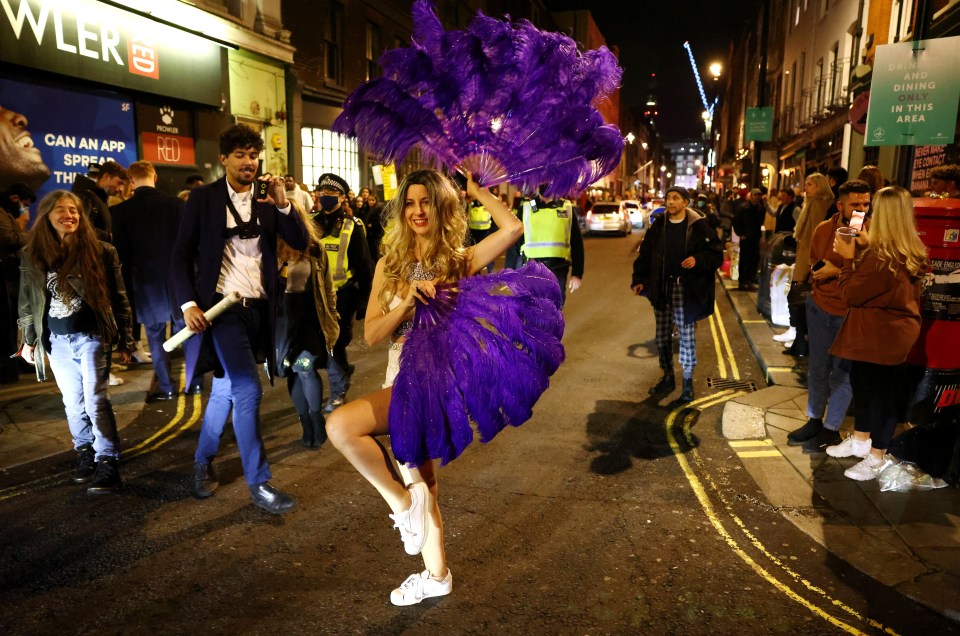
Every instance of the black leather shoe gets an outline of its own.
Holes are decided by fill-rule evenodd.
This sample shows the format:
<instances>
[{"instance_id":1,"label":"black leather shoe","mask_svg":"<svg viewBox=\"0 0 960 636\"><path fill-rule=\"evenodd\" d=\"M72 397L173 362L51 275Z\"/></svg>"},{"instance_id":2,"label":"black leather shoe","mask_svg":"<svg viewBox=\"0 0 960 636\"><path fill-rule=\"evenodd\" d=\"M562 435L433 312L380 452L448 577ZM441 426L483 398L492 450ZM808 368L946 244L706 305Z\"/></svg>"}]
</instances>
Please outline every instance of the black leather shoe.
<instances>
[{"instance_id":1,"label":"black leather shoe","mask_svg":"<svg viewBox=\"0 0 960 636\"><path fill-rule=\"evenodd\" d=\"M87 490L87 494L104 494L116 492L121 488L121 480L118 468L118 459L110 457L104 457L97 462L96 469L92 482Z\"/></svg>"},{"instance_id":2,"label":"black leather shoe","mask_svg":"<svg viewBox=\"0 0 960 636\"><path fill-rule=\"evenodd\" d=\"M218 478L212 464L194 463L194 492L197 498L203 499L211 497L219 486Z\"/></svg>"},{"instance_id":3,"label":"black leather shoe","mask_svg":"<svg viewBox=\"0 0 960 636\"><path fill-rule=\"evenodd\" d=\"M273 514L282 514L292 509L295 505L295 499L282 491L274 487L267 482L249 487L253 503L257 506Z\"/></svg>"},{"instance_id":4,"label":"black leather shoe","mask_svg":"<svg viewBox=\"0 0 960 636\"><path fill-rule=\"evenodd\" d=\"M148 394L146 400L147 403L163 401L168 401L176 399L177 395L175 392L170 392L156 391Z\"/></svg>"},{"instance_id":5,"label":"black leather shoe","mask_svg":"<svg viewBox=\"0 0 960 636\"><path fill-rule=\"evenodd\" d=\"M185 395L198 395L202 394L203 389L202 385L195 385L184 390Z\"/></svg>"},{"instance_id":6,"label":"black leather shoe","mask_svg":"<svg viewBox=\"0 0 960 636\"><path fill-rule=\"evenodd\" d=\"M649 394L667 394L673 392L676 387L676 382L673 374L665 374L658 383L649 390Z\"/></svg>"},{"instance_id":7,"label":"black leather shoe","mask_svg":"<svg viewBox=\"0 0 960 636\"><path fill-rule=\"evenodd\" d=\"M73 478L74 483L87 483L93 480L96 467L95 452L90 444L86 444L77 449L78 456L77 465Z\"/></svg>"},{"instance_id":8,"label":"black leather shoe","mask_svg":"<svg viewBox=\"0 0 960 636\"><path fill-rule=\"evenodd\" d=\"M692 378L684 378L682 381L683 387L681 395L679 399L681 403L682 402L688 403L693 401L694 397L694 393L693 384Z\"/></svg>"}]
</instances>

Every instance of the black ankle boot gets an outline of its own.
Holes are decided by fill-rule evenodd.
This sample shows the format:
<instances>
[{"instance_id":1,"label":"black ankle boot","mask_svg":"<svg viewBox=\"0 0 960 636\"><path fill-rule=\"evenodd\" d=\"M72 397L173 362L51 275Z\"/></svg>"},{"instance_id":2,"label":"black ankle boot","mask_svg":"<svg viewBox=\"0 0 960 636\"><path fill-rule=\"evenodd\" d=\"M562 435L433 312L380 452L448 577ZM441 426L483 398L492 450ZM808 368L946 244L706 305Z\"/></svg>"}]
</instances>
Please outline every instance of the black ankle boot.
<instances>
[{"instance_id":1,"label":"black ankle boot","mask_svg":"<svg viewBox=\"0 0 960 636\"><path fill-rule=\"evenodd\" d=\"M683 386L681 395L679 399L682 402L688 403L693 401L694 397L694 393L693 384L692 378L683 378L682 382L682 386Z\"/></svg>"},{"instance_id":2,"label":"black ankle boot","mask_svg":"<svg viewBox=\"0 0 960 636\"><path fill-rule=\"evenodd\" d=\"M667 394L673 392L676 387L676 383L674 375L671 373L666 373L656 385L652 387L649 391L650 394Z\"/></svg>"},{"instance_id":3,"label":"black ankle boot","mask_svg":"<svg viewBox=\"0 0 960 636\"><path fill-rule=\"evenodd\" d=\"M310 414L314 443L313 448L319 449L327 440L327 434L325 428L325 418L321 409L317 411L311 411Z\"/></svg>"},{"instance_id":4,"label":"black ankle boot","mask_svg":"<svg viewBox=\"0 0 960 636\"><path fill-rule=\"evenodd\" d=\"M76 469L73 478L74 483L87 483L93 480L96 467L95 452L91 444L85 444L77 449L78 456Z\"/></svg>"},{"instance_id":5,"label":"black ankle boot","mask_svg":"<svg viewBox=\"0 0 960 636\"><path fill-rule=\"evenodd\" d=\"M313 448L315 441L314 430L309 416L300 416L300 420L302 428L302 436L301 443L304 448Z\"/></svg>"}]
</instances>

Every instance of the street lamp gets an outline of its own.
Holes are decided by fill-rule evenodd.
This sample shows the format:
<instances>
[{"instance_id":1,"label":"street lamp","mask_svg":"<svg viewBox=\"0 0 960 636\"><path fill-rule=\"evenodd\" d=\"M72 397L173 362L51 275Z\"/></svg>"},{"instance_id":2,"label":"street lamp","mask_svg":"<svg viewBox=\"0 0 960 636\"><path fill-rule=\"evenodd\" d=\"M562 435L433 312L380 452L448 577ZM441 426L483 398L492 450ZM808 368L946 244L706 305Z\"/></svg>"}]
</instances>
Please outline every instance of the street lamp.
<instances>
[{"instance_id":1,"label":"street lamp","mask_svg":"<svg viewBox=\"0 0 960 636\"><path fill-rule=\"evenodd\" d=\"M722 64L718 62L714 62L709 65L709 70L715 81L719 79L722 73Z\"/></svg>"}]
</instances>

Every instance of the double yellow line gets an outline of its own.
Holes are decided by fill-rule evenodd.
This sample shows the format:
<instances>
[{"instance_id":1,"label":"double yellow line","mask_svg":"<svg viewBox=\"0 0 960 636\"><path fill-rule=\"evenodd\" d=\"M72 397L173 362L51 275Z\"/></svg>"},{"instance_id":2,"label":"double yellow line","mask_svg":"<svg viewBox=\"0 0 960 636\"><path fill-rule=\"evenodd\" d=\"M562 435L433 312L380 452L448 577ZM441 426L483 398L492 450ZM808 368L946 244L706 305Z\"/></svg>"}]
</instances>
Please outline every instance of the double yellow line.
<instances>
[{"instance_id":1,"label":"double yellow line","mask_svg":"<svg viewBox=\"0 0 960 636\"><path fill-rule=\"evenodd\" d=\"M718 369L720 377L724 379L728 379L727 366L726 361L729 361L730 371L733 380L741 380L740 373L727 333L720 315L718 306L715 302L714 309L714 313L710 315L709 322L715 347L718 364Z\"/></svg>"},{"instance_id":2,"label":"double yellow line","mask_svg":"<svg viewBox=\"0 0 960 636\"><path fill-rule=\"evenodd\" d=\"M825 605L837 608L854 618L892 636L898 636L896 632L873 619L864 616L806 579L770 552L735 513L731 505L711 477L695 445L689 427L701 411L734 398L744 393L727 390L694 401L687 405L678 407L669 414L665 422L668 442L683 472L708 520L731 550L757 574L790 599L832 625L850 634L865 634L857 628L842 620L796 592L750 556L726 528L703 484L673 434L677 418L686 411L680 430L685 439L688 451L714 496L718 498L726 514L742 533L750 544L788 577L814 595Z\"/></svg>"},{"instance_id":3,"label":"double yellow line","mask_svg":"<svg viewBox=\"0 0 960 636\"><path fill-rule=\"evenodd\" d=\"M192 395L192 415L183 422L186 412L187 396L181 393L177 401L177 410L172 419L159 430L149 437L127 450L123 452L121 461L125 462L134 458L156 450L176 438L184 431L193 426L199 418L202 412L200 395ZM33 490L67 481L70 470L50 475L0 490L0 502L19 496ZM185 380L185 369L181 374L181 385Z\"/></svg>"}]
</instances>

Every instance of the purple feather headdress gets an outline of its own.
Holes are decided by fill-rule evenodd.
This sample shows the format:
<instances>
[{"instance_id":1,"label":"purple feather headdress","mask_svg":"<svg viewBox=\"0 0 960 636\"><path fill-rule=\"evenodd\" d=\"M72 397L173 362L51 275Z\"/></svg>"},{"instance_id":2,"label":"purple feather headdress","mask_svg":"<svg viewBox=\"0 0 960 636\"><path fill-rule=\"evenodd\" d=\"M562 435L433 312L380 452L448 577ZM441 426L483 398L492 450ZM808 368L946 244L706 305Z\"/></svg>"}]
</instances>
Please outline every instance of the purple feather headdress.
<instances>
[{"instance_id":1,"label":"purple feather headdress","mask_svg":"<svg viewBox=\"0 0 960 636\"><path fill-rule=\"evenodd\" d=\"M386 51L379 60L385 75L361 85L345 100L343 112L334 123L334 130L357 138L360 147L386 162L400 162L416 145L423 160L432 166L471 171L481 185L490 186L507 181L529 192L546 183L548 195L569 195L581 191L618 166L624 141L615 126L606 125L594 105L619 87L622 72L614 55L605 47L583 53L574 41L565 35L541 31L524 19L513 23L478 14L464 31L444 31L428 0L417 0L412 7L414 30L411 47Z\"/></svg>"}]
</instances>

